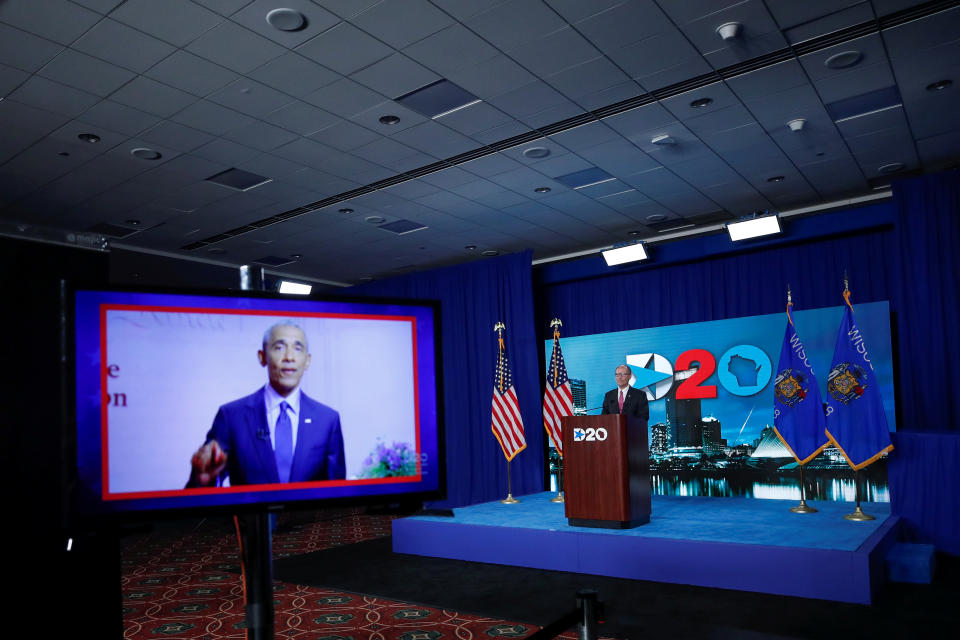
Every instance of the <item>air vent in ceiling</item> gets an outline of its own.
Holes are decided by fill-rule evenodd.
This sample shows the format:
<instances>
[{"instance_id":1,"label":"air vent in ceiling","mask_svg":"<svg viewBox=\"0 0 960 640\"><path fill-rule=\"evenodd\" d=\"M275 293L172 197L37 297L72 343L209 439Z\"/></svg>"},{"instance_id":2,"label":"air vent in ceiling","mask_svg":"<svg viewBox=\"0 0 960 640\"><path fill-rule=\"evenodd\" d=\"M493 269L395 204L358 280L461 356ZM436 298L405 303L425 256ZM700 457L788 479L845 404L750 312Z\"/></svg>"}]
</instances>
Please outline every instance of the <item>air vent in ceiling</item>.
<instances>
[{"instance_id":1,"label":"air vent in ceiling","mask_svg":"<svg viewBox=\"0 0 960 640\"><path fill-rule=\"evenodd\" d=\"M437 118L480 101L476 96L447 80L442 79L431 84L406 94L396 99L397 102L417 112L430 118Z\"/></svg>"},{"instance_id":2,"label":"air vent in ceiling","mask_svg":"<svg viewBox=\"0 0 960 640\"><path fill-rule=\"evenodd\" d=\"M409 220L402 219L390 223L379 225L378 228L400 235L427 228L426 226Z\"/></svg>"},{"instance_id":3,"label":"air vent in ceiling","mask_svg":"<svg viewBox=\"0 0 960 640\"><path fill-rule=\"evenodd\" d=\"M294 262L293 258L287 257L275 256L269 255L253 260L254 263L274 267L282 266Z\"/></svg>"},{"instance_id":4,"label":"air vent in ceiling","mask_svg":"<svg viewBox=\"0 0 960 640\"><path fill-rule=\"evenodd\" d=\"M104 235L113 238L123 238L138 232L140 229L133 229L109 223L102 222L88 228L87 231Z\"/></svg>"},{"instance_id":5,"label":"air vent in ceiling","mask_svg":"<svg viewBox=\"0 0 960 640\"><path fill-rule=\"evenodd\" d=\"M232 168L205 179L212 182L234 189L245 191L261 185L271 181L271 178L234 168Z\"/></svg>"},{"instance_id":6,"label":"air vent in ceiling","mask_svg":"<svg viewBox=\"0 0 960 640\"><path fill-rule=\"evenodd\" d=\"M876 112L885 109L902 105L901 97L896 86L891 86L828 104L824 105L832 119L836 122Z\"/></svg>"},{"instance_id":7,"label":"air vent in ceiling","mask_svg":"<svg viewBox=\"0 0 960 640\"><path fill-rule=\"evenodd\" d=\"M577 189L614 179L613 176L601 169L596 167L586 169L556 177L553 179L571 188Z\"/></svg>"}]
</instances>

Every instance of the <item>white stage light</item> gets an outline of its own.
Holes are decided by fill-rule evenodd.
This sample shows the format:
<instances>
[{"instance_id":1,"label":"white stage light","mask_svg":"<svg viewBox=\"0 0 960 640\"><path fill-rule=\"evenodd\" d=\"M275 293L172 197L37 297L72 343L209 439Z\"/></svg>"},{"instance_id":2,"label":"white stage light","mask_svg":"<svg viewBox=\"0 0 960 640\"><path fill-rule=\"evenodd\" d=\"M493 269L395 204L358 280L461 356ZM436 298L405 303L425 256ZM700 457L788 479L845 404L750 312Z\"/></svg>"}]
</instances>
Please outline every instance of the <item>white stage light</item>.
<instances>
[{"instance_id":1,"label":"white stage light","mask_svg":"<svg viewBox=\"0 0 960 640\"><path fill-rule=\"evenodd\" d=\"M727 223L726 228L732 241L738 241L777 233L781 232L781 229L778 215L774 214L734 223Z\"/></svg>"},{"instance_id":2,"label":"white stage light","mask_svg":"<svg viewBox=\"0 0 960 640\"><path fill-rule=\"evenodd\" d=\"M310 295L312 289L312 285L283 280L280 283L279 292L283 294Z\"/></svg>"},{"instance_id":3,"label":"white stage light","mask_svg":"<svg viewBox=\"0 0 960 640\"><path fill-rule=\"evenodd\" d=\"M602 252L604 258L608 266L613 266L646 259L648 256L644 243L640 242L607 250Z\"/></svg>"}]
</instances>

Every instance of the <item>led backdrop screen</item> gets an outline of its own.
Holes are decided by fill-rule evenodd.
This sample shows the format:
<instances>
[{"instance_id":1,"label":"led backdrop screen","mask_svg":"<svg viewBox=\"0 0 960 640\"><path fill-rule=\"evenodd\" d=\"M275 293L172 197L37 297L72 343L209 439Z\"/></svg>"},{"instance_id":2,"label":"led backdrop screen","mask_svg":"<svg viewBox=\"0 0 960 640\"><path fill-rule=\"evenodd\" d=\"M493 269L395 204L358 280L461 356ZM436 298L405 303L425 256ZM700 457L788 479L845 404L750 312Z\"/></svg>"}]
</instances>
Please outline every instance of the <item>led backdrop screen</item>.
<instances>
[{"instance_id":1,"label":"led backdrop screen","mask_svg":"<svg viewBox=\"0 0 960 640\"><path fill-rule=\"evenodd\" d=\"M436 316L432 305L280 299L261 297L205 296L160 293L80 290L75 296L76 411L78 472L83 508L107 511L170 509L420 493L435 495L441 489L440 436L437 407ZM277 483L233 484L228 476L215 486L187 488L193 452L199 450L221 406L257 392L267 384L267 370L257 359L266 332L273 324L295 322L305 334L312 359L299 384L302 393L338 412L343 444L344 478ZM264 411L250 422L249 439L269 440ZM299 447L313 425L300 422Z\"/></svg>"},{"instance_id":2,"label":"led backdrop screen","mask_svg":"<svg viewBox=\"0 0 960 640\"><path fill-rule=\"evenodd\" d=\"M649 439L655 492L679 495L740 495L776 498L799 497L792 458L773 433L773 382L783 341L786 314L767 315L562 338L561 344L573 390L575 413L599 414L604 394L615 386L613 373L617 364L628 363L634 372L633 387L644 387L650 402ZM855 305L855 315L874 366L890 430L895 430L895 406L889 307L887 301ZM827 398L826 383L844 307L832 307L793 312L794 322L815 372L822 396ZM835 449L829 449L806 467L812 478L814 497L844 499L853 498L852 472ZM869 499L887 500L885 464L874 465L868 487ZM545 342L545 355L549 362L552 340Z\"/></svg>"}]
</instances>

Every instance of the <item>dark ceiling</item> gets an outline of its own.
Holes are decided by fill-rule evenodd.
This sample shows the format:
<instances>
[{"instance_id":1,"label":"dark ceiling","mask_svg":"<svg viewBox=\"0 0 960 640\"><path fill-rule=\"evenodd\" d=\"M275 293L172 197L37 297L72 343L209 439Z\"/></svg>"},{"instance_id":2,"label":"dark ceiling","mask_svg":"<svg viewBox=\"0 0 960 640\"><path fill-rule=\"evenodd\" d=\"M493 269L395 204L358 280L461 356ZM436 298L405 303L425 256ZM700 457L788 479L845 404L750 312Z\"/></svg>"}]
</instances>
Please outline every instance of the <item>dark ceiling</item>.
<instances>
[{"instance_id":1,"label":"dark ceiling","mask_svg":"<svg viewBox=\"0 0 960 640\"><path fill-rule=\"evenodd\" d=\"M589 251L638 238L665 239L682 227L696 232L759 210L795 212L882 196L891 177L952 167L960 157L960 110L952 102L960 89L960 3L899 0L506 0L0 0L0 234L98 247L105 237L113 247L227 265L262 264L275 273L344 284L529 248L539 261ZM726 41L717 30L723 25L734 34Z\"/></svg>"}]
</instances>

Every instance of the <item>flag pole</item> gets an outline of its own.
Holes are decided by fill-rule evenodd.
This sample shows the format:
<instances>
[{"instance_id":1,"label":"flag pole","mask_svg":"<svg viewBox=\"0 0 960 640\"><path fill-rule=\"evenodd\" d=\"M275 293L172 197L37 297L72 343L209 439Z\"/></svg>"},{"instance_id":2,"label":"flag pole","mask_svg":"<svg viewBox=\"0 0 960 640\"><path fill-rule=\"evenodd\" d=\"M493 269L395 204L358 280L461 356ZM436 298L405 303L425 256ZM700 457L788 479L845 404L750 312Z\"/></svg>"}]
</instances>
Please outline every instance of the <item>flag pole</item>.
<instances>
[{"instance_id":1,"label":"flag pole","mask_svg":"<svg viewBox=\"0 0 960 640\"><path fill-rule=\"evenodd\" d=\"M510 465L511 460L507 460L507 465L508 494L505 499L500 500L501 503L506 504L514 504L520 502L520 501L512 496L511 482Z\"/></svg>"},{"instance_id":2,"label":"flag pole","mask_svg":"<svg viewBox=\"0 0 960 640\"><path fill-rule=\"evenodd\" d=\"M801 514L817 513L818 510L807 505L805 501L804 463L798 460L800 475L799 481L800 487L800 502L797 506L790 508L790 512ZM787 304L786 311L789 323L793 325L791 313L791 309L793 305L792 300L792 293L789 284L787 286Z\"/></svg>"},{"instance_id":3,"label":"flag pole","mask_svg":"<svg viewBox=\"0 0 960 640\"><path fill-rule=\"evenodd\" d=\"M858 468L855 472L856 505L855 511L844 516L846 520L862 522L875 520L875 517L868 514L864 513L861 507L860 471Z\"/></svg>"},{"instance_id":4,"label":"flag pole","mask_svg":"<svg viewBox=\"0 0 960 640\"><path fill-rule=\"evenodd\" d=\"M794 513L806 514L819 512L816 508L811 507L806 504L805 497L804 464L799 464L800 474L800 503L789 510Z\"/></svg>"},{"instance_id":5,"label":"flag pole","mask_svg":"<svg viewBox=\"0 0 960 640\"><path fill-rule=\"evenodd\" d=\"M553 503L564 503L565 501L563 490L563 459L562 452L558 451L557 476L557 495L549 500ZM554 318L550 324L550 328L553 329L553 335L555 342L559 340L559 327L562 326L562 321L558 318ZM554 362L554 380L557 380L557 366ZM548 374L548 385L550 384Z\"/></svg>"}]
</instances>

